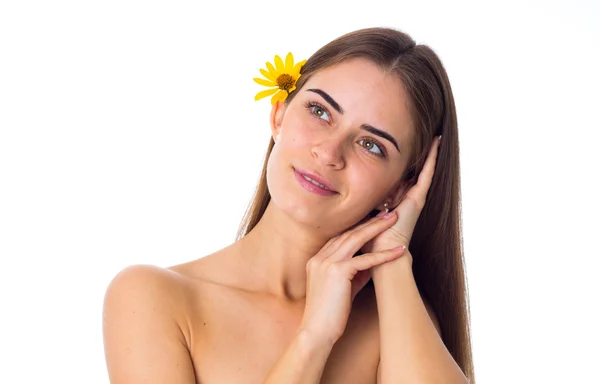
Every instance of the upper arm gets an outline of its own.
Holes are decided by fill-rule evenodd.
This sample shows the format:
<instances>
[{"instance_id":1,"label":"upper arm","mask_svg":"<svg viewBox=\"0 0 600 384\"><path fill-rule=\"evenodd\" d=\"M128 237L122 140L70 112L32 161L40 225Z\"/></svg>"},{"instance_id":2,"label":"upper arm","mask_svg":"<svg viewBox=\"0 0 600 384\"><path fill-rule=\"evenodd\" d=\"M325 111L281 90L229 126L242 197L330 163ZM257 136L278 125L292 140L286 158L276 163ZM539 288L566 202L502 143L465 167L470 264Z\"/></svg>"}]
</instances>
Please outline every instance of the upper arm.
<instances>
[{"instance_id":1,"label":"upper arm","mask_svg":"<svg viewBox=\"0 0 600 384\"><path fill-rule=\"evenodd\" d=\"M195 383L193 366L185 338L175 316L177 307L170 293L173 288L173 281L166 270L153 266L137 265L126 268L117 274L110 283L105 293L103 309L103 332L105 356L111 384L165 383L190 384Z\"/></svg>"}]
</instances>

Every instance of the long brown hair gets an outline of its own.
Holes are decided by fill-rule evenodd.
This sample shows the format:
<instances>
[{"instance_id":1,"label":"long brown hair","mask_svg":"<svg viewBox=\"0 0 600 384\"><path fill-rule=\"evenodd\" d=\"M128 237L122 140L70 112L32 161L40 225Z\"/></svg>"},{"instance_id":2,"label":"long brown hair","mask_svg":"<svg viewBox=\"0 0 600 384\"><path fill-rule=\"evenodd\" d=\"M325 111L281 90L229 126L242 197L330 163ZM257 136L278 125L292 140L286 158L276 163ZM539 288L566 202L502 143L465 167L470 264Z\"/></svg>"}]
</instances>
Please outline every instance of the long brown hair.
<instances>
[{"instance_id":1,"label":"long brown hair","mask_svg":"<svg viewBox=\"0 0 600 384\"><path fill-rule=\"evenodd\" d=\"M368 28L346 34L328 43L311 56L304 65L297 86L297 91L318 71L352 58L362 58L370 60L384 70L394 74L400 79L410 97L412 119L415 128L412 154L402 178L406 182L414 184L424 164L429 149L436 136L442 135L435 172L426 202L415 228L409 247L413 260L413 271L419 291L430 303L438 319L445 345L470 382L475 383L470 336L470 317L468 291L463 257L460 182L459 149L456 112L453 95L447 74L440 60L431 48L421 44L417 45L411 37L397 30L386 28ZM275 141L271 138L267 151L259 183L254 196L242 221L237 236L238 240L251 231L262 217L270 200L266 179L266 165ZM289 103L298 92L291 93L284 103Z\"/></svg>"}]
</instances>

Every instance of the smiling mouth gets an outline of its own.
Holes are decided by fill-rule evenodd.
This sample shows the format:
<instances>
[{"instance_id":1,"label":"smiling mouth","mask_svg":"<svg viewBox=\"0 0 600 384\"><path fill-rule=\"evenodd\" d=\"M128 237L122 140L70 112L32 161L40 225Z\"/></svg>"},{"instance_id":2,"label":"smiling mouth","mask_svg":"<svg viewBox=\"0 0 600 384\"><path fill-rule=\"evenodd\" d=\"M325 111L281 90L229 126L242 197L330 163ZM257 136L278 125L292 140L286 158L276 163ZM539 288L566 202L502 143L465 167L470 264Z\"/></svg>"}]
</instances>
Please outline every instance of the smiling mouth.
<instances>
[{"instance_id":1,"label":"smiling mouth","mask_svg":"<svg viewBox=\"0 0 600 384\"><path fill-rule=\"evenodd\" d=\"M303 174L300 175L303 177L303 178L317 186L318 186L323 189L331 191L331 190L324 185L319 183L316 181ZM334 192L333 190L332 192Z\"/></svg>"},{"instance_id":2,"label":"smiling mouth","mask_svg":"<svg viewBox=\"0 0 600 384\"><path fill-rule=\"evenodd\" d=\"M308 171L299 170L295 168L293 168L295 176L298 181L305 189L318 195L325 196L333 196L339 193L328 186L332 184L324 184L321 182L327 182L326 180L321 178L320 176L314 175Z\"/></svg>"},{"instance_id":3,"label":"smiling mouth","mask_svg":"<svg viewBox=\"0 0 600 384\"><path fill-rule=\"evenodd\" d=\"M299 169L292 167L296 173L300 175L307 181L323 189L333 192L338 192L332 189L332 185L330 182L321 176L315 173L311 172L307 170Z\"/></svg>"}]
</instances>

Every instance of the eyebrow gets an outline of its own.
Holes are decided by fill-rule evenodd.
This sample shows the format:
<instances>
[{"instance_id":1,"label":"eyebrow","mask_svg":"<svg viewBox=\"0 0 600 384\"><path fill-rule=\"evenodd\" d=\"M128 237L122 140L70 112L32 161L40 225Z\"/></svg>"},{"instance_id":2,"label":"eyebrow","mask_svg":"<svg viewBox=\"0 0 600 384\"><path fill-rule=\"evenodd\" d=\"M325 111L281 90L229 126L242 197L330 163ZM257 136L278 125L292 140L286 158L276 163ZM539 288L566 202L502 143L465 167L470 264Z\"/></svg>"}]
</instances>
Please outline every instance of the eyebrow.
<instances>
[{"instance_id":1,"label":"eyebrow","mask_svg":"<svg viewBox=\"0 0 600 384\"><path fill-rule=\"evenodd\" d=\"M367 124L362 124L360 128L380 137L384 138L391 142L395 147L400 154L401 152L397 143L393 136L388 133L384 131ZM307 89L307 91L313 92L318 94L330 104L332 108L336 110L339 113L343 115L344 112L341 106L329 95L324 91L320 89Z\"/></svg>"}]
</instances>

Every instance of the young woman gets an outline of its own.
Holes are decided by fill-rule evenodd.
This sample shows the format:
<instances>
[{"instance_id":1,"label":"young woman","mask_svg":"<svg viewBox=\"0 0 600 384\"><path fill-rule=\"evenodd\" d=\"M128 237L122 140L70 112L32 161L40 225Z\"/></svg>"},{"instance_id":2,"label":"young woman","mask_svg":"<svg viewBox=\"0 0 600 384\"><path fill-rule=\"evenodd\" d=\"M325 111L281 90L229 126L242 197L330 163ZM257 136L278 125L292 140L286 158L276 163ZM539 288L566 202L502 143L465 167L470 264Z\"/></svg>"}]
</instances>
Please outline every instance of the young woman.
<instances>
[{"instance_id":1,"label":"young woman","mask_svg":"<svg viewBox=\"0 0 600 384\"><path fill-rule=\"evenodd\" d=\"M470 342L468 302L461 245L459 154L456 114L450 84L440 60L428 46L418 45L406 34L388 28L369 28L346 34L324 46L304 63L294 66L292 56L261 72L267 79L256 82L276 87L257 96L273 94L270 121L272 135L259 185L235 243L206 257L167 268L143 265L130 266L114 277L105 294L103 329L108 370L112 383L461 383L474 382Z\"/></svg>"}]
</instances>

